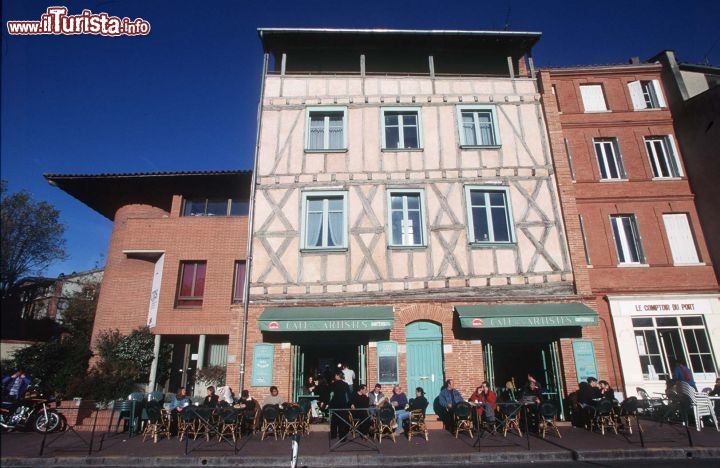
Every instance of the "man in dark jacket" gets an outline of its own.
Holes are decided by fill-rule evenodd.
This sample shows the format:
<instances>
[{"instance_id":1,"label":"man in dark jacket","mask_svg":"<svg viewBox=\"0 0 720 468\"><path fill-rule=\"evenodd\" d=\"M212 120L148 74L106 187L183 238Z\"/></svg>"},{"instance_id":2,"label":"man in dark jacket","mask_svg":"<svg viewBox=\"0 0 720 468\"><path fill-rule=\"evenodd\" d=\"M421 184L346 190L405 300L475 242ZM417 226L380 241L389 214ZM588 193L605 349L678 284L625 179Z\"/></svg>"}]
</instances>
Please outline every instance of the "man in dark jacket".
<instances>
[{"instance_id":1,"label":"man in dark jacket","mask_svg":"<svg viewBox=\"0 0 720 468\"><path fill-rule=\"evenodd\" d=\"M330 386L331 396L329 402L329 409L337 411L331 412L330 421L330 435L331 439L339 437L344 437L347 433L349 428L347 424L347 413L338 410L344 409L349 407L350 395L350 390L348 384L344 381L342 372L338 371L335 375L332 383ZM340 420L341 417L344 421Z\"/></svg>"}]
</instances>

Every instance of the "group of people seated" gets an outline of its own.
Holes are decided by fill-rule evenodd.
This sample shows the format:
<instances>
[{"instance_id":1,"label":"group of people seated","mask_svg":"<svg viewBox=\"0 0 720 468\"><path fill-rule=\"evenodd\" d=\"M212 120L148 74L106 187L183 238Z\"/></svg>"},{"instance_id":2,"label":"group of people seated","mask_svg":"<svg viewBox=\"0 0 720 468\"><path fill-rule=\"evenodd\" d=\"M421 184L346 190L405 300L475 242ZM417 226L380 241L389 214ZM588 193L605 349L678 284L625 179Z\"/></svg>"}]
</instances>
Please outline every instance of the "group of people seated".
<instances>
[{"instance_id":1,"label":"group of people seated","mask_svg":"<svg viewBox=\"0 0 720 468\"><path fill-rule=\"evenodd\" d=\"M531 427L537 424L537 413L542 400L541 386L532 374L528 374L526 384L519 390L515 388L514 379L508 382L506 386L507 392L503 395L507 399L519 402L528 409L529 423ZM477 422L486 424L494 429L497 423L498 402L499 398L497 394L491 387L488 381L484 381L475 390L473 394L466 400L475 407ZM437 415L444 423L445 428L452 431L455 425L455 414L454 410L458 403L466 401L456 388L453 379L447 379L436 401L435 410Z\"/></svg>"},{"instance_id":2,"label":"group of people seated","mask_svg":"<svg viewBox=\"0 0 720 468\"><path fill-rule=\"evenodd\" d=\"M606 380L599 380L594 377L587 377L585 381L580 382L578 390L569 396L569 401L572 412L572 422L575 427L588 427L598 405L603 400L609 400L615 405L618 403L616 399L614 390Z\"/></svg>"}]
</instances>

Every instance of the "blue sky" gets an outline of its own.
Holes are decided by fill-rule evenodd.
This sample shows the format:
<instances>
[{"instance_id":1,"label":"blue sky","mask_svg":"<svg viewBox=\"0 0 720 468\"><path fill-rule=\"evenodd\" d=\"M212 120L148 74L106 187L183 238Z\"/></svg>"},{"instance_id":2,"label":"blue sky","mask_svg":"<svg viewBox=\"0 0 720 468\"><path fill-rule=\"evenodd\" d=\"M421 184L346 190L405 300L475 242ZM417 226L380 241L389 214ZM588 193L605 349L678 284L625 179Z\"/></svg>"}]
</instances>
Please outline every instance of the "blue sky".
<instances>
[{"instance_id":1,"label":"blue sky","mask_svg":"<svg viewBox=\"0 0 720 468\"><path fill-rule=\"evenodd\" d=\"M683 2L665 0L645 1L564 2L453 0L378 1L372 0L297 1L208 1L72 0L66 1L2 0L2 81L0 159L2 179L8 181L10 193L23 189L59 208L66 230L69 258L44 272L49 276L103 266L111 229L111 222L45 181L42 173L84 174L208 170L251 169L259 94L262 52L256 29L260 27L308 27L488 30L503 29L509 19L509 30L542 32L542 37L533 52L536 66L624 63L633 55L644 60L665 49L673 49L680 61L720 65L720 2L707 0ZM151 24L148 36L118 37L70 35L9 36L6 21L39 20L49 6L67 6L69 15L78 15L85 9L118 17L141 18Z\"/></svg>"}]
</instances>

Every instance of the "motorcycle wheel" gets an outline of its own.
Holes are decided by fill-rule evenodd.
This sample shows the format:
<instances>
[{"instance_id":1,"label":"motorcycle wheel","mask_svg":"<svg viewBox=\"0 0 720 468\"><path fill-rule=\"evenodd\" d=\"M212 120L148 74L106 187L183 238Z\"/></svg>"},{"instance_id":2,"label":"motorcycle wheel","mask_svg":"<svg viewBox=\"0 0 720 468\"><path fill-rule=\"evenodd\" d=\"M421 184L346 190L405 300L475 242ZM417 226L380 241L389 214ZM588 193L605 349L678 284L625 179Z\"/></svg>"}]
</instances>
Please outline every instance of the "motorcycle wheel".
<instances>
[{"instance_id":1,"label":"motorcycle wheel","mask_svg":"<svg viewBox=\"0 0 720 468\"><path fill-rule=\"evenodd\" d=\"M44 413L39 413L35 419L33 425L34 430L39 433L49 433L57 431L61 425L61 419L57 412L51 411L47 411L47 421Z\"/></svg>"}]
</instances>

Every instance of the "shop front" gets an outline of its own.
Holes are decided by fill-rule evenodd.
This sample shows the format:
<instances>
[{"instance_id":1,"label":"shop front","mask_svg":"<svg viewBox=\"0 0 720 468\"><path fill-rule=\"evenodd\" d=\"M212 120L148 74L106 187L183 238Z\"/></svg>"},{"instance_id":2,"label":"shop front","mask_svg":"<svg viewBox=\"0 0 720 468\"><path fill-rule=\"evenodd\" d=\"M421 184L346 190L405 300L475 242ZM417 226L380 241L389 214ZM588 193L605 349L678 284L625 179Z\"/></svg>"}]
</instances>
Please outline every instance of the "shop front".
<instances>
[{"instance_id":1,"label":"shop front","mask_svg":"<svg viewBox=\"0 0 720 468\"><path fill-rule=\"evenodd\" d=\"M308 376L322 376L331 379L341 363L355 371L355 383L367 381L369 348L388 341L394 323L393 306L370 306L366 307L277 307L264 309L259 319L259 325L264 341L253 346L251 385L261 387L277 385L288 389L288 398L295 400L304 393L304 384ZM289 378L273 371L287 369ZM286 359L289 365L283 366L277 361Z\"/></svg>"},{"instance_id":2,"label":"shop front","mask_svg":"<svg viewBox=\"0 0 720 468\"><path fill-rule=\"evenodd\" d=\"M676 359L685 362L692 372L698 389L713 386L718 373L720 342L720 295L621 295L607 297L613 322L625 385L630 393L640 387L649 392L664 392L667 379L671 378Z\"/></svg>"},{"instance_id":3,"label":"shop front","mask_svg":"<svg viewBox=\"0 0 720 468\"><path fill-rule=\"evenodd\" d=\"M568 377L562 353L562 340L571 340L575 368L572 373L578 380L598 375L594 344L591 340L583 339L582 327L598 325L598 314L583 304L564 304L555 304L455 305L461 328L459 334L466 339L478 340L482 343L485 378L501 397L514 398L531 375L541 384L544 398L554 403L563 415L565 396L576 388L565 388L564 381L569 385L576 383Z\"/></svg>"}]
</instances>

